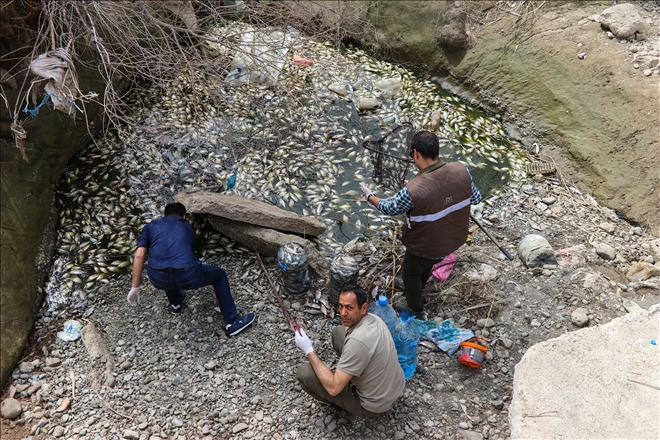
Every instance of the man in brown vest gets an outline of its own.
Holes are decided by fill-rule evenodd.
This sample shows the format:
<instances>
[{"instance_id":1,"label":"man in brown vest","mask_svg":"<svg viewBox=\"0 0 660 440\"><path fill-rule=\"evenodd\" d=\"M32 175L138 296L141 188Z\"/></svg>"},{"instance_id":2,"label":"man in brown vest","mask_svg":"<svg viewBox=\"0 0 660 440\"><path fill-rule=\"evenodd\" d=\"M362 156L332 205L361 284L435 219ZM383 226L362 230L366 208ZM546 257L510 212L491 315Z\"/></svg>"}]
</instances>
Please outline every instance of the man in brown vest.
<instances>
[{"instance_id":1,"label":"man in brown vest","mask_svg":"<svg viewBox=\"0 0 660 440\"><path fill-rule=\"evenodd\" d=\"M414 136L411 143L411 156L420 171L408 182L402 190L389 200L378 198L365 184L359 184L368 201L382 212L388 215L406 214L403 230L403 240L406 250L402 264L401 271L408 308L421 320L424 315L422 296L422 290L430 276L433 265L460 247L466 240L468 235L470 208L471 204L479 204L482 198L467 168L460 162L445 163L439 159L439 140L433 132L421 131Z\"/></svg>"}]
</instances>

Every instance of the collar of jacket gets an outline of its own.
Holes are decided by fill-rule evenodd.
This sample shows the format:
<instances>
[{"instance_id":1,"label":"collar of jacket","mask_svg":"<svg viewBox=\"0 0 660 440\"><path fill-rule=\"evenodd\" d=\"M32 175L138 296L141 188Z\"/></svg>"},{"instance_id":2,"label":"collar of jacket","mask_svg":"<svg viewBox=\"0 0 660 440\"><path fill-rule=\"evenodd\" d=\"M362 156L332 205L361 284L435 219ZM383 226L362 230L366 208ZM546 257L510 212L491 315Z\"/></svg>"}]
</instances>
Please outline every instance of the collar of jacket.
<instances>
[{"instance_id":1,"label":"collar of jacket","mask_svg":"<svg viewBox=\"0 0 660 440\"><path fill-rule=\"evenodd\" d=\"M413 179L424 174L426 174L431 172L441 167L446 163L441 160L437 160L439 161L419 171L413 178Z\"/></svg>"}]
</instances>

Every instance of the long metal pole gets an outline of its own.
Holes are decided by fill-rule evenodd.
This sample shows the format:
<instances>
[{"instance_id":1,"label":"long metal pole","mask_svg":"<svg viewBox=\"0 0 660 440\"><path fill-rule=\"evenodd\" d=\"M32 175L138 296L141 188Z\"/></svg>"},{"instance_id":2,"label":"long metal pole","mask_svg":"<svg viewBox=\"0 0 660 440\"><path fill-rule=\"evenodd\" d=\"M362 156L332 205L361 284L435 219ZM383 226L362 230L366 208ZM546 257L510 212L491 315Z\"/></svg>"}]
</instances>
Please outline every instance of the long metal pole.
<instances>
[{"instance_id":1,"label":"long metal pole","mask_svg":"<svg viewBox=\"0 0 660 440\"><path fill-rule=\"evenodd\" d=\"M498 242L484 227L474 216L470 215L470 217L472 220L488 237L504 254L510 261L514 260L514 257L501 245Z\"/></svg>"},{"instance_id":2,"label":"long metal pole","mask_svg":"<svg viewBox=\"0 0 660 440\"><path fill-rule=\"evenodd\" d=\"M288 312L285 307L283 302L273 282L269 275L265 266L264 265L258 252L255 249L255 253L258 261L263 271L278 302L282 310L284 315L288 322L291 331L294 331L294 326L291 318Z\"/></svg>"}]
</instances>

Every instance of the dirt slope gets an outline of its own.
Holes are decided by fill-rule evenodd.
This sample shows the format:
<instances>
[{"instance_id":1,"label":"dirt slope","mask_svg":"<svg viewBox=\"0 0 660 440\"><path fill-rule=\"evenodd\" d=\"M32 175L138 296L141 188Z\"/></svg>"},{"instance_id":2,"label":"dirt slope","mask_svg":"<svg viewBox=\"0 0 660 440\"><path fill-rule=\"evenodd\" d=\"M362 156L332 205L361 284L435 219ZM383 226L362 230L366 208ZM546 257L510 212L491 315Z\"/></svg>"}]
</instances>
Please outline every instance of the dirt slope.
<instances>
[{"instance_id":1,"label":"dirt slope","mask_svg":"<svg viewBox=\"0 0 660 440\"><path fill-rule=\"evenodd\" d=\"M515 17L506 18L485 30L478 42L478 47L468 52L463 60L455 69L457 75L480 90L497 95L509 106L509 115L526 125L533 122L544 146L557 145L569 153L579 171L576 175L598 199L632 220L646 224L659 231L660 194L655 190L660 182L660 132L657 128L660 111L658 89L660 78L657 74L647 77L631 63L633 53L629 50L634 44L609 38L599 23L589 20L589 16L599 13L605 8L597 4L582 6L567 4L542 15L528 34L517 36L502 30L511 29ZM657 22L650 40L657 51ZM586 54L583 60L577 57L582 53Z\"/></svg>"}]
</instances>

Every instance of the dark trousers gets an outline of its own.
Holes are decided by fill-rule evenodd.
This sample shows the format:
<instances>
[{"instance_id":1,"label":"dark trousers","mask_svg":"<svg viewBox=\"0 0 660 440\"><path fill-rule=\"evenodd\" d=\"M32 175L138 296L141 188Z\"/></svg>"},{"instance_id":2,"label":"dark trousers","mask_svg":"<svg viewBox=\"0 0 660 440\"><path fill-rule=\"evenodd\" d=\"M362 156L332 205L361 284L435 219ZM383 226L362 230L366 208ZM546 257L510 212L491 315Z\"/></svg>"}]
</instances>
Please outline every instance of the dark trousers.
<instances>
[{"instance_id":1,"label":"dark trousers","mask_svg":"<svg viewBox=\"0 0 660 440\"><path fill-rule=\"evenodd\" d=\"M328 393L317 377L310 363L306 362L299 367L297 371L297 377L303 390L319 401L336 405L356 416L368 418L380 415L362 408L358 394L354 387L350 382L338 395L332 396ZM340 355L343 349L345 338L345 327L341 325L333 329L332 340L334 348Z\"/></svg>"},{"instance_id":2,"label":"dark trousers","mask_svg":"<svg viewBox=\"0 0 660 440\"><path fill-rule=\"evenodd\" d=\"M437 262L442 261L442 258L438 259L430 259L417 256L406 250L404 256L401 267L401 274L404 286L406 300L411 311L420 313L423 309L422 290L431 276L432 268Z\"/></svg>"},{"instance_id":3,"label":"dark trousers","mask_svg":"<svg viewBox=\"0 0 660 440\"><path fill-rule=\"evenodd\" d=\"M184 297L184 291L200 288L205 286L212 285L214 289L217 301L223 316L225 323L232 323L237 316L237 312L234 300L231 295L229 283L226 273L221 267L201 264L187 269L178 269L161 271L150 267L147 268L147 274L150 281L156 288L164 290L170 303L175 306L181 305Z\"/></svg>"}]
</instances>

